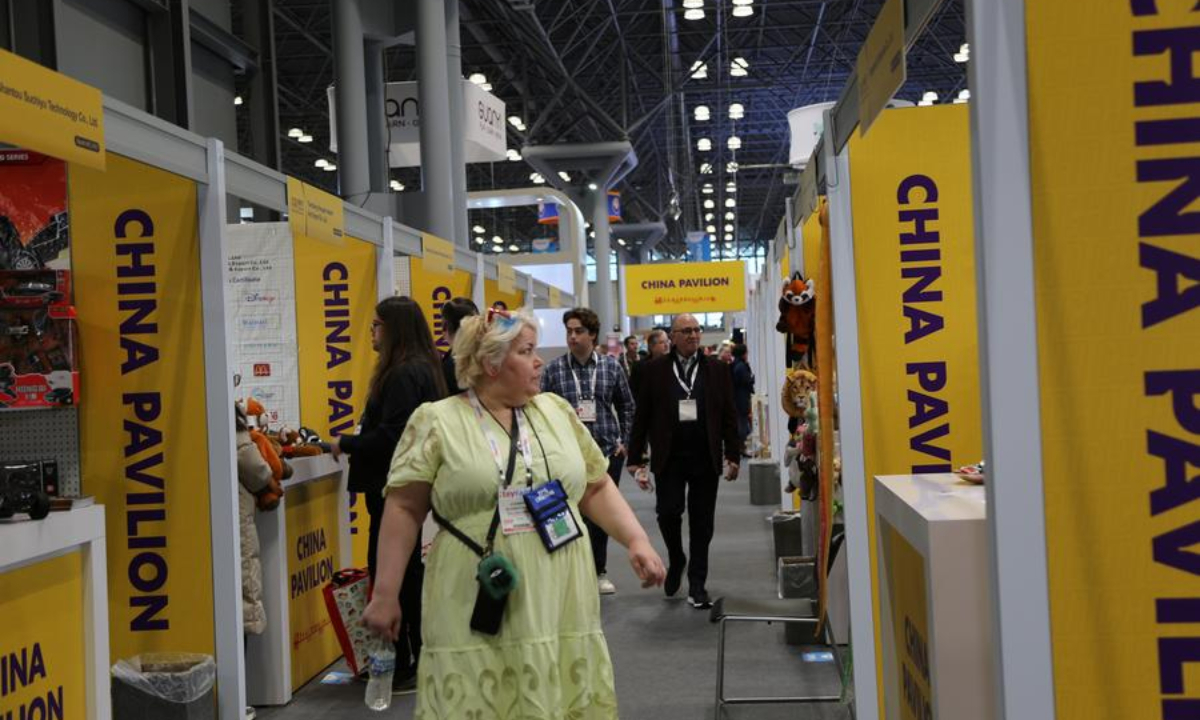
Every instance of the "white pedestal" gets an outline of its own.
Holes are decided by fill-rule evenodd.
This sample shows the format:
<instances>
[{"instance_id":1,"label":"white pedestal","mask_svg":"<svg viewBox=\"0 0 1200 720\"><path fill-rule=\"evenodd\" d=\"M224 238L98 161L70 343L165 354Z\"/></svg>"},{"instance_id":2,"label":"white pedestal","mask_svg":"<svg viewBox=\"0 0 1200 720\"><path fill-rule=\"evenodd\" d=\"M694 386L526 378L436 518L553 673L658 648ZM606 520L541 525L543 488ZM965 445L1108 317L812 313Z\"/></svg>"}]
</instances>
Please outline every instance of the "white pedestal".
<instances>
[{"instance_id":1,"label":"white pedestal","mask_svg":"<svg viewBox=\"0 0 1200 720\"><path fill-rule=\"evenodd\" d=\"M54 512L41 521L17 521L0 523L0 584L8 574L72 552L82 553L82 596L79 600L82 610L85 696L88 720L109 720L111 716L109 661L109 638L104 507L94 506L65 512ZM56 618L48 617L47 622L54 623ZM75 716L73 709L68 716Z\"/></svg>"},{"instance_id":2,"label":"white pedestal","mask_svg":"<svg viewBox=\"0 0 1200 720\"><path fill-rule=\"evenodd\" d=\"M875 478L875 497L882 646L883 686L887 717L930 717L941 720L994 720L996 708L992 634L992 615L985 496L984 487L968 485L952 474L908 476L882 476Z\"/></svg>"}]
</instances>

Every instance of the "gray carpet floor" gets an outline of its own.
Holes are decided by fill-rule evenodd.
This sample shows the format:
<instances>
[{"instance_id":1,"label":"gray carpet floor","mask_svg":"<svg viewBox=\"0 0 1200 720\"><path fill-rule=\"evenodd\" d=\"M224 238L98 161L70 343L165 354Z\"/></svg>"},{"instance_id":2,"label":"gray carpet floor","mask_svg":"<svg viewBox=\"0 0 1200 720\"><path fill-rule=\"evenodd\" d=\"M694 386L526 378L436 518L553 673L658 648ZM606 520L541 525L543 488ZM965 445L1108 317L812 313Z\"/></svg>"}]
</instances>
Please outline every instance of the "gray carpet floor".
<instances>
[{"instance_id":1,"label":"gray carpet floor","mask_svg":"<svg viewBox=\"0 0 1200 720\"><path fill-rule=\"evenodd\" d=\"M722 718L714 718L717 644L717 626L709 622L709 613L691 608L685 602L686 583L676 599L666 599L660 589L641 590L621 548L614 541L610 546L609 576L619 589L616 595L602 597L603 623L613 662L621 717L627 720L844 720L853 716L842 704L728 706ZM726 641L726 696L837 695L841 688L836 663L806 660L803 654L820 649L787 645L782 625L731 624ZM734 483L723 483L719 497L715 537L711 547L709 590L714 597L725 595L752 598L775 598L776 582L769 507L751 506L744 465L741 479ZM266 720L316 720L390 717L411 718L414 696L396 696L391 709L381 715L368 710L362 702L364 684L324 685L319 677L303 688L285 708L260 708L257 716ZM652 494L642 493L627 474L620 486L664 559L666 555L654 518ZM344 669L339 663L330 670Z\"/></svg>"}]
</instances>

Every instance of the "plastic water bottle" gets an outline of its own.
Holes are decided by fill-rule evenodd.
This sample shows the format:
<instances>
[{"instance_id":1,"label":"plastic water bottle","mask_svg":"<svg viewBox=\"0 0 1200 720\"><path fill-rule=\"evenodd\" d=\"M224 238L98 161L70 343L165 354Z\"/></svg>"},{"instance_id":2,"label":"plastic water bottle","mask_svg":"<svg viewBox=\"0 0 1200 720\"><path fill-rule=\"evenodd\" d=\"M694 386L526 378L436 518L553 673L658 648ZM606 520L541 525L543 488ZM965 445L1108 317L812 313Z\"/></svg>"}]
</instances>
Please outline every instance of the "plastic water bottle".
<instances>
[{"instance_id":1,"label":"plastic water bottle","mask_svg":"<svg viewBox=\"0 0 1200 720\"><path fill-rule=\"evenodd\" d=\"M392 696L392 684L395 665L395 653L393 644L385 638L379 636L368 653L368 668L369 678L365 694L365 705L373 711L384 711L390 707Z\"/></svg>"}]
</instances>

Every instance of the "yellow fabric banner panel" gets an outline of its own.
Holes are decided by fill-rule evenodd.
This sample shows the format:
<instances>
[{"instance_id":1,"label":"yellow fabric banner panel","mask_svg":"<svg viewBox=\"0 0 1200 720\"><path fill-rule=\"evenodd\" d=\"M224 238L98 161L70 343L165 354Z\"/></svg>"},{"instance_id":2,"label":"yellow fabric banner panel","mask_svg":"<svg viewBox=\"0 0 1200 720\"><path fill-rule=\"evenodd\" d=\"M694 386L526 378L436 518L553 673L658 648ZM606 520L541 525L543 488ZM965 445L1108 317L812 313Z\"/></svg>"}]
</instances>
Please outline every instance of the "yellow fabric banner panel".
<instances>
[{"instance_id":1,"label":"yellow fabric banner panel","mask_svg":"<svg viewBox=\"0 0 1200 720\"><path fill-rule=\"evenodd\" d=\"M801 227L803 269L802 273L806 279L818 278L821 252L821 230L818 207L804 222ZM818 290L818 295L824 293L824 290Z\"/></svg>"},{"instance_id":2,"label":"yellow fabric banner panel","mask_svg":"<svg viewBox=\"0 0 1200 720\"><path fill-rule=\"evenodd\" d=\"M295 252L298 358L302 423L330 442L342 434L353 434L365 407L368 388L376 357L371 344L371 324L377 302L376 249L372 244L349 236L341 248L302 234L293 237ZM354 493L350 499L352 562L357 567L366 567L369 522L363 498Z\"/></svg>"},{"instance_id":3,"label":"yellow fabric banner panel","mask_svg":"<svg viewBox=\"0 0 1200 720\"><path fill-rule=\"evenodd\" d=\"M294 692L342 655L324 600L323 587L332 580L339 557L339 529L337 520L339 484L337 478L300 485L287 491L285 504L288 558L289 644L291 651L291 681Z\"/></svg>"},{"instance_id":4,"label":"yellow fabric banner panel","mask_svg":"<svg viewBox=\"0 0 1200 720\"><path fill-rule=\"evenodd\" d=\"M893 664L897 670L896 685L890 688L887 698L889 710L895 707L899 720L926 720L933 717L933 686L930 670L928 619L925 562L924 557L894 527L884 522L888 573L887 579L891 610L892 648L894 652Z\"/></svg>"},{"instance_id":5,"label":"yellow fabric banner panel","mask_svg":"<svg viewBox=\"0 0 1200 720\"><path fill-rule=\"evenodd\" d=\"M731 311L744 311L746 302L745 276L746 272L744 261L717 262L631 265L625 267L626 278L625 287L628 313L633 316L664 314Z\"/></svg>"},{"instance_id":6,"label":"yellow fabric banner panel","mask_svg":"<svg viewBox=\"0 0 1200 720\"><path fill-rule=\"evenodd\" d=\"M790 277L791 271L790 249L786 244L783 249L780 261L780 274L782 279L786 280ZM789 234L791 231L789 228Z\"/></svg>"},{"instance_id":7,"label":"yellow fabric banner panel","mask_svg":"<svg viewBox=\"0 0 1200 720\"><path fill-rule=\"evenodd\" d=\"M516 290L512 292L506 292L502 291L498 282L494 280L485 278L485 303L489 308L499 302L503 303L506 308L512 310L516 310L524 306L524 290ZM486 308L481 308L482 311L486 311Z\"/></svg>"},{"instance_id":8,"label":"yellow fabric banner panel","mask_svg":"<svg viewBox=\"0 0 1200 720\"><path fill-rule=\"evenodd\" d=\"M1197 17L1193 2L1140 0L1087 6L1085 23L1071 3L1027 2L1030 167L1045 518L1056 710L1058 720L1200 717L1200 678L1194 666L1200 653L1200 558L1194 545L1200 541L1200 411L1200 230L1195 72Z\"/></svg>"},{"instance_id":9,"label":"yellow fabric banner panel","mask_svg":"<svg viewBox=\"0 0 1200 720\"><path fill-rule=\"evenodd\" d=\"M112 154L105 173L75 166L69 175L75 303L79 306L81 362L85 372L79 413L82 489L106 507L107 551L111 657L115 659L152 651L214 653L209 477L196 185L191 180ZM237 482L222 476L212 482Z\"/></svg>"},{"instance_id":10,"label":"yellow fabric banner panel","mask_svg":"<svg viewBox=\"0 0 1200 720\"><path fill-rule=\"evenodd\" d=\"M103 171L106 162L105 139L102 96L99 90L12 53L0 49L0 139L5 143L34 150L76 164Z\"/></svg>"},{"instance_id":11,"label":"yellow fabric banner panel","mask_svg":"<svg viewBox=\"0 0 1200 720\"><path fill-rule=\"evenodd\" d=\"M816 277L815 290L815 321L814 325L818 405L819 516L819 528L820 540L817 566L819 577L819 615L824 620L828 596L828 574L832 529L832 500L835 492L834 469L835 452L834 433L826 430L837 426L836 390L835 379L836 358L834 338L832 271L830 256L830 233L828 201L823 195L819 200L818 207L804 227L806 256L810 245L814 247L812 278Z\"/></svg>"},{"instance_id":12,"label":"yellow fabric banner panel","mask_svg":"<svg viewBox=\"0 0 1200 720\"><path fill-rule=\"evenodd\" d=\"M445 332L441 309L444 304L455 297L472 298L473 275L458 269L448 275L429 272L425 270L424 260L420 258L409 258L412 299L419 304L428 323L434 339L435 345L439 352L447 352L450 348Z\"/></svg>"},{"instance_id":13,"label":"yellow fabric banner panel","mask_svg":"<svg viewBox=\"0 0 1200 720\"><path fill-rule=\"evenodd\" d=\"M977 337L972 195L968 110L964 104L932 107L883 111L867 138L853 137L849 147L854 229L864 453L873 584L877 574L873 477L878 475L942 473L982 458L982 440ZM872 586L878 663L882 672L878 586Z\"/></svg>"},{"instance_id":14,"label":"yellow fabric banner panel","mask_svg":"<svg viewBox=\"0 0 1200 720\"><path fill-rule=\"evenodd\" d=\"M0 575L0 616L4 623L0 685L0 718L88 718L85 657L83 560L78 550Z\"/></svg>"}]
</instances>

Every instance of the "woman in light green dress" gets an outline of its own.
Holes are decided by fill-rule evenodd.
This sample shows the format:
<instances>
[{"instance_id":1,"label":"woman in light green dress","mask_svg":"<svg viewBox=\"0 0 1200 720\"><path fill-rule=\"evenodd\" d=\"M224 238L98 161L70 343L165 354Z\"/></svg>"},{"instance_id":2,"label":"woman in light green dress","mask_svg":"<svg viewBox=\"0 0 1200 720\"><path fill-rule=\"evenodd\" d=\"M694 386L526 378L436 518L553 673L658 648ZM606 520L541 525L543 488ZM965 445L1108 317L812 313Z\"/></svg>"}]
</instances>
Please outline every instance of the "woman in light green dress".
<instances>
[{"instance_id":1,"label":"woman in light green dress","mask_svg":"<svg viewBox=\"0 0 1200 720\"><path fill-rule=\"evenodd\" d=\"M474 542L484 546L504 478L513 430L528 441L529 453L517 452L513 486L539 486L551 479L560 479L577 522L581 511L628 549L631 565L645 587L661 584L666 571L642 528L606 471L608 462L572 409L557 395L538 395L542 362L536 353L536 321L523 313L491 313L486 317L467 318L455 339L454 354L458 381L469 393L422 406L412 417L393 458L380 541L375 593L363 620L375 631L394 637L399 623L398 587L421 523L431 507ZM417 720L605 720L618 717L612 668L602 631L591 549L585 535L550 554L537 532L495 533L494 550L514 564L520 580L508 599L498 635L476 633L470 626L477 593L478 554L449 532L440 532L428 557L424 590L424 648L418 672Z\"/></svg>"}]
</instances>

